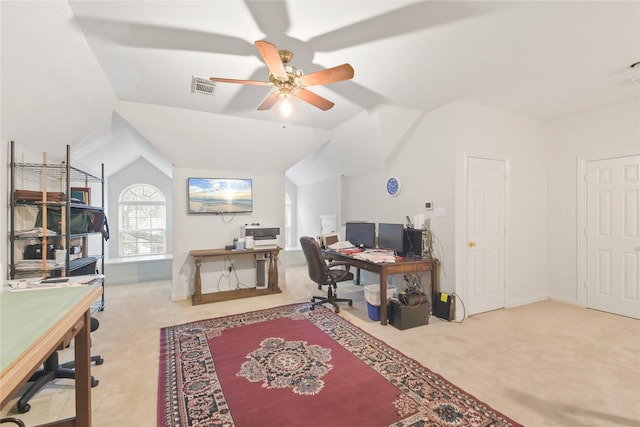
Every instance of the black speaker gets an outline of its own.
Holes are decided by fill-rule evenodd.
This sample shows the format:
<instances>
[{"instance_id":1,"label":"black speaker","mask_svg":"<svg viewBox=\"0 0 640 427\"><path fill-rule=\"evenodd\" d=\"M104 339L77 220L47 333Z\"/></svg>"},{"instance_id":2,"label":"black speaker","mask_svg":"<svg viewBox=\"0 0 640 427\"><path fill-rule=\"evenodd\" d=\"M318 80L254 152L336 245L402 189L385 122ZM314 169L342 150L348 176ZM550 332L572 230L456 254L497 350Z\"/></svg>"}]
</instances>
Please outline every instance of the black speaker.
<instances>
[{"instance_id":1,"label":"black speaker","mask_svg":"<svg viewBox=\"0 0 640 427\"><path fill-rule=\"evenodd\" d=\"M418 258L422 257L422 230L416 229L404 228L403 251L403 255L405 258L418 257Z\"/></svg>"}]
</instances>

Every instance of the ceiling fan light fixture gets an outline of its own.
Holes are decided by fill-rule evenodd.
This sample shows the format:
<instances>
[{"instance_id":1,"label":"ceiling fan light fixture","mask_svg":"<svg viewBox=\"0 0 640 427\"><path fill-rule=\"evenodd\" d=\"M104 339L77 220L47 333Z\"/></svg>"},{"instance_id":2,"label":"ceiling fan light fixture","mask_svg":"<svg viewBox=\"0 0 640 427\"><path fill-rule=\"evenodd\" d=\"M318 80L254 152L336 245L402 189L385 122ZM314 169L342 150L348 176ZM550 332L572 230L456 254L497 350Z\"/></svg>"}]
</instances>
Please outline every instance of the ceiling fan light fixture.
<instances>
[{"instance_id":1,"label":"ceiling fan light fixture","mask_svg":"<svg viewBox=\"0 0 640 427\"><path fill-rule=\"evenodd\" d=\"M267 110L273 107L277 101L281 100L281 114L286 115L292 113L288 98L295 97L307 103L324 111L331 109L334 103L305 88L309 87L330 84L354 78L354 71L350 64L344 64L305 75L302 70L288 63L293 59L293 52L286 50L278 50L275 45L264 40L254 42L267 67L269 72L267 81L243 80L214 77L208 79L214 82L220 82L273 87L275 88L258 107L259 111Z\"/></svg>"},{"instance_id":2,"label":"ceiling fan light fixture","mask_svg":"<svg viewBox=\"0 0 640 427\"><path fill-rule=\"evenodd\" d=\"M283 93L281 92L279 96L280 100L279 110L281 115L286 118L287 116L288 118L292 111L292 106L290 100L290 95L287 93Z\"/></svg>"}]
</instances>

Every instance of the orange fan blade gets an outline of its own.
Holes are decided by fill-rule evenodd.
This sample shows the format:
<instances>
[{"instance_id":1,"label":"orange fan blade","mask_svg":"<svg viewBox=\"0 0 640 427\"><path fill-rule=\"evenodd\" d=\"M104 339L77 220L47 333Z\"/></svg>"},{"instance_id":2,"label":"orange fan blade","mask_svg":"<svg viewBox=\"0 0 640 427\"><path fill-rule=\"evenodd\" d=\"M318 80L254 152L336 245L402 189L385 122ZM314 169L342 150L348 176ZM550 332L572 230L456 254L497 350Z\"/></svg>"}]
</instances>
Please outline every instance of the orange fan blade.
<instances>
[{"instance_id":1,"label":"orange fan blade","mask_svg":"<svg viewBox=\"0 0 640 427\"><path fill-rule=\"evenodd\" d=\"M311 86L328 84L350 79L354 77L354 71L350 64L345 64L301 76L298 81L304 86Z\"/></svg>"},{"instance_id":2,"label":"orange fan blade","mask_svg":"<svg viewBox=\"0 0 640 427\"><path fill-rule=\"evenodd\" d=\"M244 84L248 85L267 86L271 84L268 82L249 80L244 80L232 79L222 78L213 77L209 78L210 81L228 83Z\"/></svg>"},{"instance_id":3,"label":"orange fan blade","mask_svg":"<svg viewBox=\"0 0 640 427\"><path fill-rule=\"evenodd\" d=\"M267 110L271 108L279 98L279 92L280 91L276 90L272 92L271 92L263 102L258 108L258 110Z\"/></svg>"},{"instance_id":4,"label":"orange fan blade","mask_svg":"<svg viewBox=\"0 0 640 427\"><path fill-rule=\"evenodd\" d=\"M275 45L265 41L256 41L255 44L258 50L266 64L269 70L278 80L285 81L289 79L282 61L278 50Z\"/></svg>"},{"instance_id":5,"label":"orange fan blade","mask_svg":"<svg viewBox=\"0 0 640 427\"><path fill-rule=\"evenodd\" d=\"M296 96L302 100L324 111L331 109L335 104L332 102L312 92L305 89L301 89L296 92Z\"/></svg>"}]
</instances>

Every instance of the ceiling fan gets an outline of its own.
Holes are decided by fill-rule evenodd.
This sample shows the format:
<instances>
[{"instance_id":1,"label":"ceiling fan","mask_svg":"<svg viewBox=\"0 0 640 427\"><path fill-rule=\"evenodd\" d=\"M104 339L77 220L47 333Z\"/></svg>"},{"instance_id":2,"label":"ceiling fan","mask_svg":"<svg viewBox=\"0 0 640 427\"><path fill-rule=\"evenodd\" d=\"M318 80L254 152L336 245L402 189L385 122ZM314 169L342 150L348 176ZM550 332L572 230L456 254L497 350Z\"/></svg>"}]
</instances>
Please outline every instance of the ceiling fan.
<instances>
[{"instance_id":1,"label":"ceiling fan","mask_svg":"<svg viewBox=\"0 0 640 427\"><path fill-rule=\"evenodd\" d=\"M296 97L324 111L331 109L336 104L306 89L308 87L333 83L350 79L354 77L354 71L350 64L345 64L305 75L299 68L288 64L293 57L293 52L286 50L278 50L276 46L266 41L256 41L255 44L269 70L268 81L243 80L211 77L210 80L215 82L232 83L261 86L272 86L276 89L271 92L258 108L258 110L268 110L275 104L278 99L286 100L292 96Z\"/></svg>"}]
</instances>

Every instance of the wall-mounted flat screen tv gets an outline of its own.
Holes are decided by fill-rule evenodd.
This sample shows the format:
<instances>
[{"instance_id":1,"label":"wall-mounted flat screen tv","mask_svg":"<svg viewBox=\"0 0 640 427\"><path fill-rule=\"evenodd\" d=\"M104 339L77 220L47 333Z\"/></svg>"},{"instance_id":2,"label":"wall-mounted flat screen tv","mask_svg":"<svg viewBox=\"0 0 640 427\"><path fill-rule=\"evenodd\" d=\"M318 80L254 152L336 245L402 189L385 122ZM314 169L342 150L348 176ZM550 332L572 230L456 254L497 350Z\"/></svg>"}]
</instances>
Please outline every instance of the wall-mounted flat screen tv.
<instances>
[{"instance_id":1,"label":"wall-mounted flat screen tv","mask_svg":"<svg viewBox=\"0 0 640 427\"><path fill-rule=\"evenodd\" d=\"M243 213L252 212L253 208L252 185L252 179L209 178L196 178L190 177L188 180L188 214L212 214L235 213Z\"/></svg>"}]
</instances>

